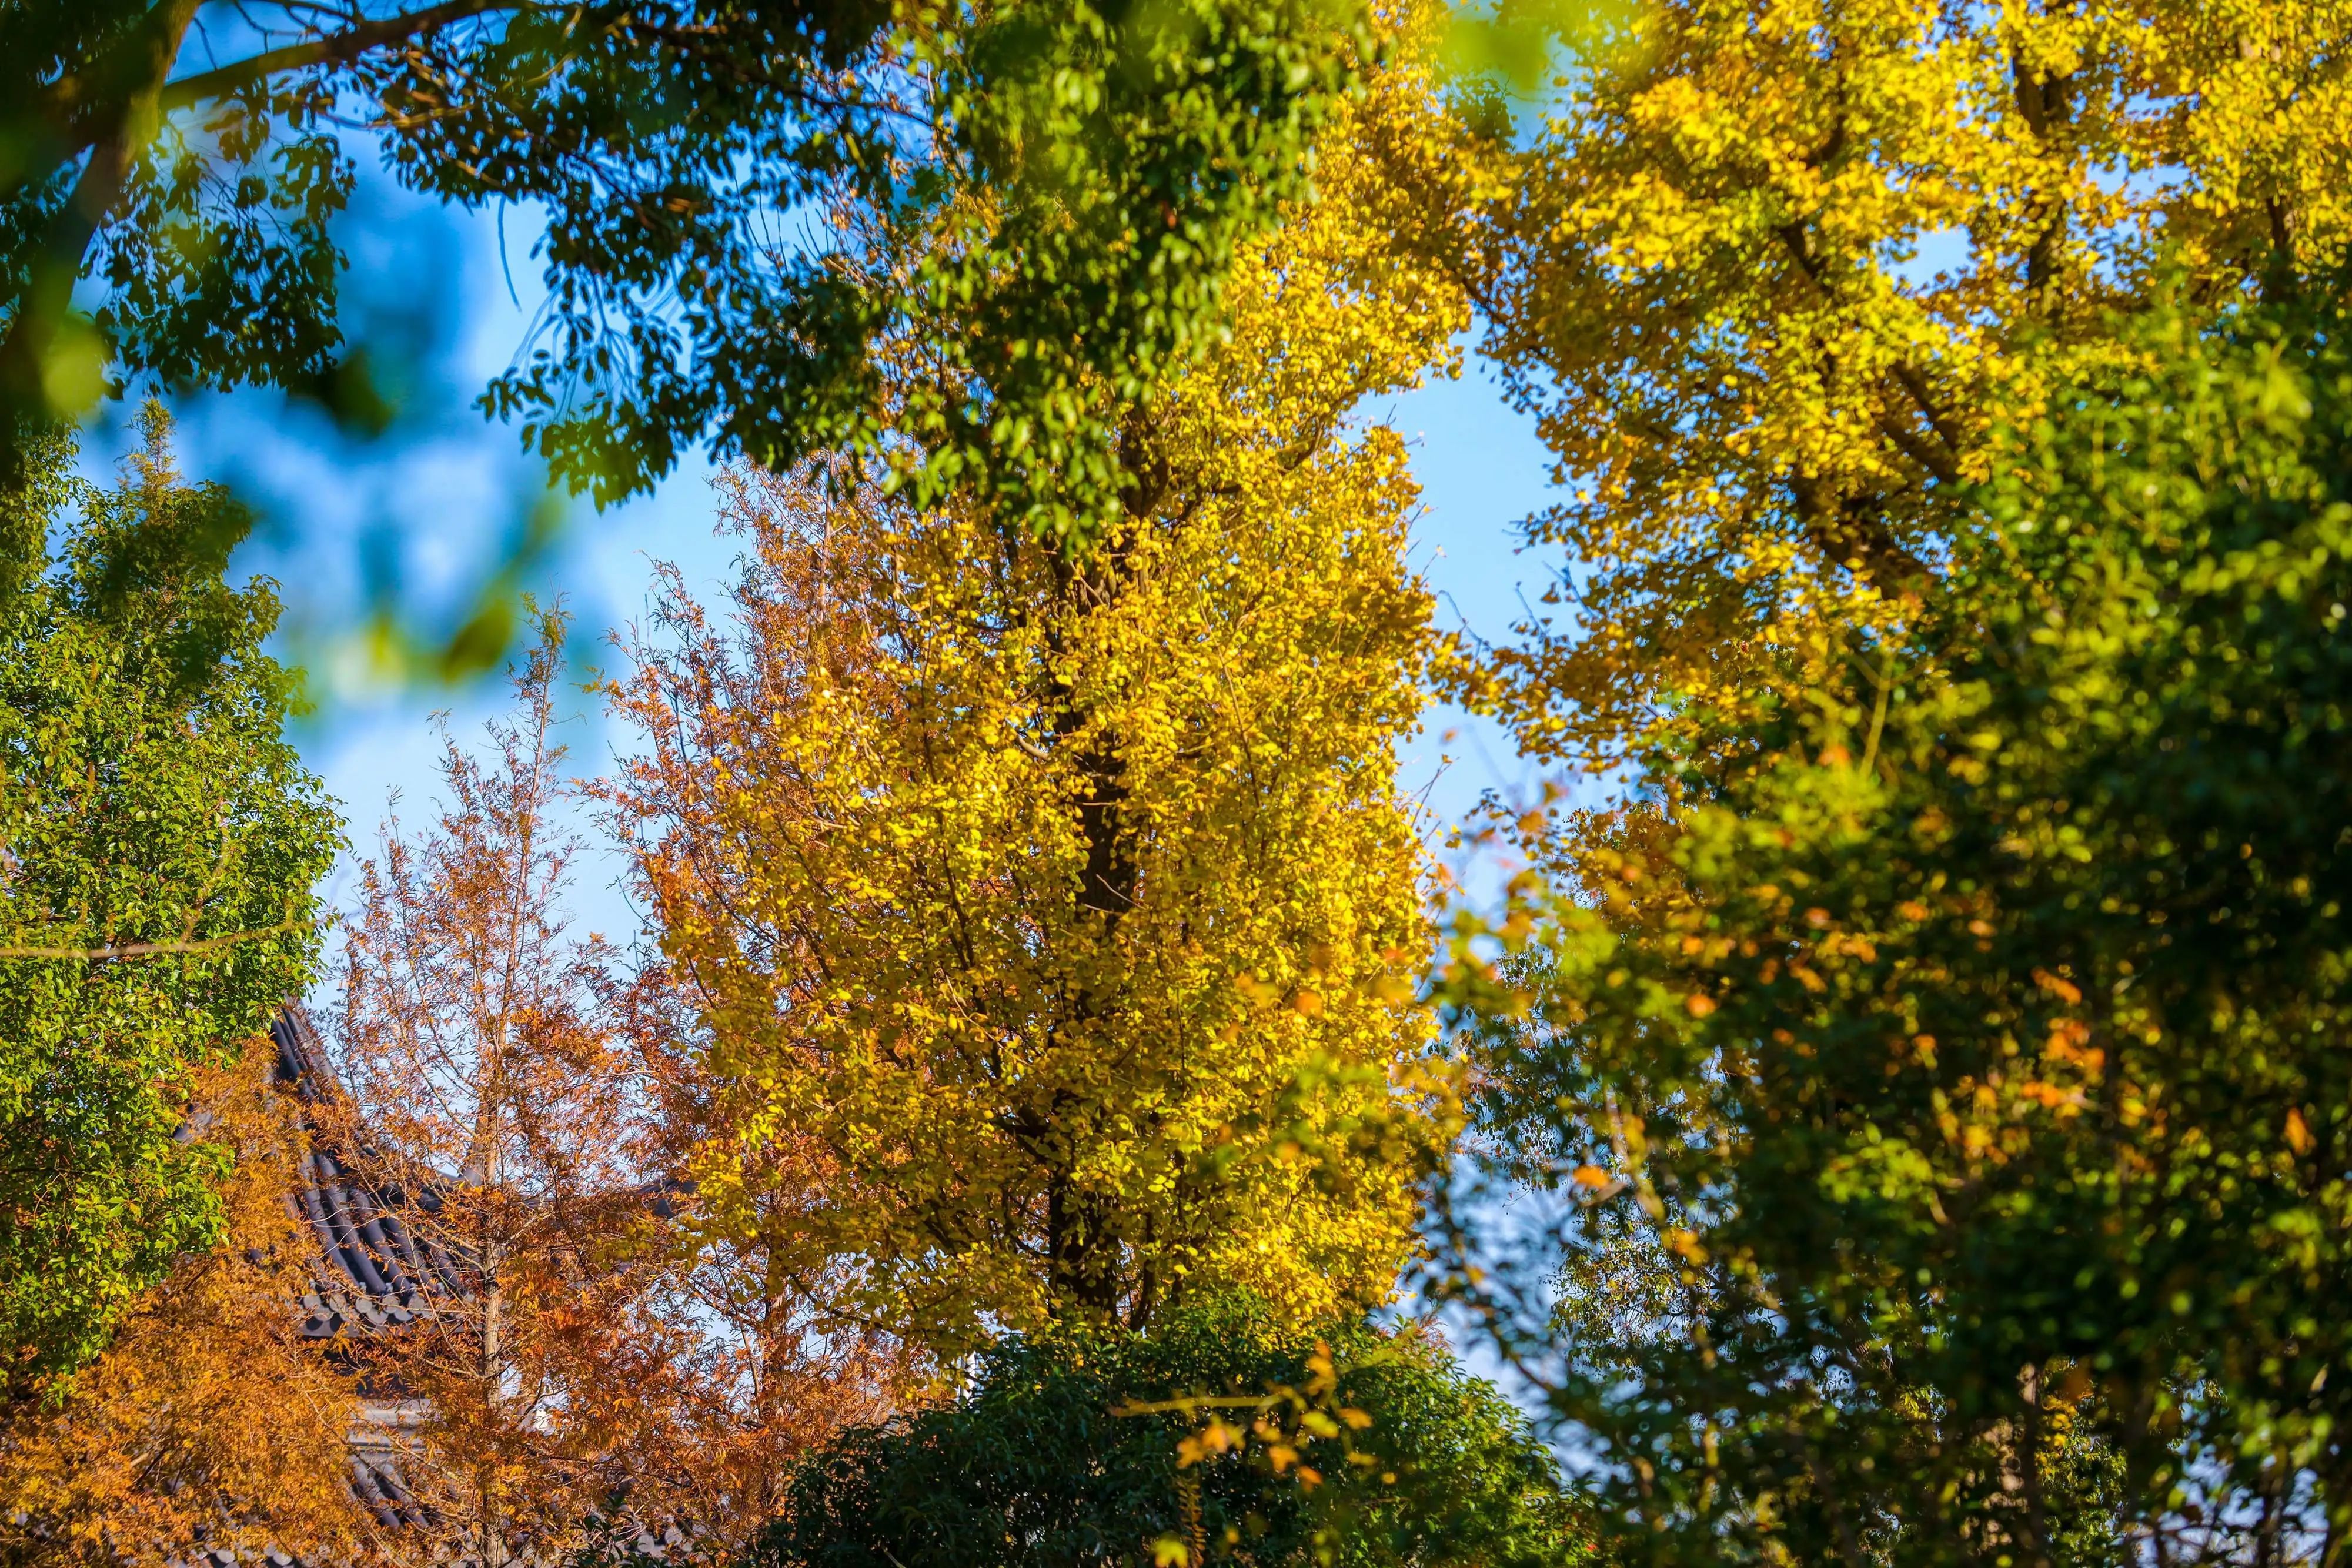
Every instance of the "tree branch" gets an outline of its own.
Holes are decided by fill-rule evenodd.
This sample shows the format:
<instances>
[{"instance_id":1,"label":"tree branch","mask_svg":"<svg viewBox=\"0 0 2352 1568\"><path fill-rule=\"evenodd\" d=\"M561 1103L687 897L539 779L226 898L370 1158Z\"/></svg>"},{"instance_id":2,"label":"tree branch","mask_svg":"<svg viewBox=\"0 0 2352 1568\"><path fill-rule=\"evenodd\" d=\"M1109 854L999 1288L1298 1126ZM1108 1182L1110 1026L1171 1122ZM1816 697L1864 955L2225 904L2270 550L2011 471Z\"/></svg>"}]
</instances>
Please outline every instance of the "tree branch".
<instances>
[{"instance_id":1,"label":"tree branch","mask_svg":"<svg viewBox=\"0 0 2352 1568\"><path fill-rule=\"evenodd\" d=\"M1945 421L1919 371L1905 361L1895 365L1893 373L1913 400L1936 439L1933 444L1922 441L1915 456L1939 482L1953 483L1959 477L1956 454L1960 444Z\"/></svg>"},{"instance_id":2,"label":"tree branch","mask_svg":"<svg viewBox=\"0 0 2352 1568\"><path fill-rule=\"evenodd\" d=\"M1835 497L1820 479L1799 473L1790 476L1791 493L1807 538L1831 563L1857 570L1887 591L1933 579L1927 565L1902 545L1888 528L1874 498Z\"/></svg>"},{"instance_id":3,"label":"tree branch","mask_svg":"<svg viewBox=\"0 0 2352 1568\"><path fill-rule=\"evenodd\" d=\"M273 926L236 932L206 938L172 939L89 947L27 946L0 946L0 959L24 958L81 961L95 961L159 955L199 953L260 937L280 935L291 930L297 923L290 920Z\"/></svg>"},{"instance_id":4,"label":"tree branch","mask_svg":"<svg viewBox=\"0 0 2352 1568\"><path fill-rule=\"evenodd\" d=\"M1881 434L1942 483L1952 483L1958 476L1958 443L1919 370L1906 360L1892 366L1892 374L1912 401L1927 425L1933 440L1925 439L1892 417L1883 415L1875 422ZM1799 223L1779 225L1773 231L1808 282L1823 296L1832 294L1807 234Z\"/></svg>"},{"instance_id":5,"label":"tree branch","mask_svg":"<svg viewBox=\"0 0 2352 1568\"><path fill-rule=\"evenodd\" d=\"M227 95L268 76L317 65L346 64L382 46L423 37L454 23L493 13L532 9L537 0L445 0L440 4L355 26L342 32L276 49L166 84L161 101L165 113Z\"/></svg>"},{"instance_id":6,"label":"tree branch","mask_svg":"<svg viewBox=\"0 0 2352 1568\"><path fill-rule=\"evenodd\" d=\"M113 111L94 116L84 146L93 150L63 205L51 215L25 275L5 339L0 339L0 416L47 413L44 371L58 329L66 318L89 243L121 198L135 149L145 144L161 121L160 93L200 0L166 0L152 15L130 90ZM21 476L13 470L21 455L11 442L0 468L0 480L13 484ZM59 162L79 152L79 146L61 155Z\"/></svg>"}]
</instances>

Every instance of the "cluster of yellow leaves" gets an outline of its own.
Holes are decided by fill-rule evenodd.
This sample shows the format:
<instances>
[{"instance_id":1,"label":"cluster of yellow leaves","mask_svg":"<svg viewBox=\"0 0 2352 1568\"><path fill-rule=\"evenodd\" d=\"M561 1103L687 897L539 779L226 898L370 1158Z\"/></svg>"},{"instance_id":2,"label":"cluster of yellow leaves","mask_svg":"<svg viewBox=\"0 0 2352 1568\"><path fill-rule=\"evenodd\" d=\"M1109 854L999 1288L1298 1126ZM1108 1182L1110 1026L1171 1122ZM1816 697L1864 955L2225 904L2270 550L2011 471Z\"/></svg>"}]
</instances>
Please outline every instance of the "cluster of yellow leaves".
<instances>
[{"instance_id":1,"label":"cluster of yellow leaves","mask_svg":"<svg viewBox=\"0 0 2352 1568\"><path fill-rule=\"evenodd\" d=\"M1375 144L1395 178L1460 219L1420 225L1419 241L1456 265L1493 327L1488 345L1534 413L1572 496L1535 525L1571 562L1527 644L1505 651L1468 685L1502 706L1538 755L1619 758L1696 706L1736 706L1757 687L1811 673L1811 628L1882 624L1939 569L1951 486L1982 476L1993 422L2032 418L2053 388L2116 349L2115 319L2169 291L2205 305L2288 292L2338 265L2352 230L2352 104L2340 67L2352 9L2337 0L2105 0L2074 6L1906 0L1664 0L1627 10L1560 80L1533 139L1489 135L1480 175L1461 172L1462 142L1395 138Z\"/></svg>"},{"instance_id":2,"label":"cluster of yellow leaves","mask_svg":"<svg viewBox=\"0 0 2352 1568\"><path fill-rule=\"evenodd\" d=\"M1413 487L1395 434L1349 422L1358 402L1447 361L1467 311L1438 271L1369 263L1364 205L1378 188L1341 126L1319 170L1323 196L1252 253L1234 284L1231 340L1127 425L1128 520L1078 561L973 508L920 511L832 465L732 478L730 513L751 556L729 626L716 627L676 583L616 701L646 744L614 793L638 823L642 884L672 964L702 998L720 1105L696 1175L719 1224L762 1235L782 1279L838 1312L944 1352L1068 1312L1136 1323L1197 1278L1240 1282L1304 1316L1381 1301L1412 1244L1412 1184L1436 1144L1417 974L1428 942L1417 825L1394 785L1394 742L1417 722L1431 602L1403 562ZM780 1212L758 1175L775 1149L815 1150L831 1179Z\"/></svg>"},{"instance_id":3,"label":"cluster of yellow leaves","mask_svg":"<svg viewBox=\"0 0 2352 1568\"><path fill-rule=\"evenodd\" d=\"M182 1561L198 1544L258 1557L265 1548L355 1564L381 1557L376 1522L352 1502L346 1437L358 1414L352 1381L318 1345L301 1339L296 1297L309 1284L313 1241L286 1204L306 1151L289 1103L263 1082L275 1052L255 1047L238 1066L205 1075L194 1096L195 1120L238 1155L222 1195L228 1235L223 1248L184 1259L164 1283L142 1297L106 1352L70 1382L10 1407L0 1429L0 1549L16 1561L157 1565Z\"/></svg>"},{"instance_id":4,"label":"cluster of yellow leaves","mask_svg":"<svg viewBox=\"0 0 2352 1568\"><path fill-rule=\"evenodd\" d=\"M1209 1560L1199 1511L1201 1478L1195 1469L1229 1455L1251 1455L1275 1477L1290 1476L1308 1492L1325 1484L1325 1472L1309 1459L1308 1449L1366 1473L1381 1468L1380 1458L1357 1448L1352 1437L1373 1427L1374 1416L1349 1402L1340 1386L1342 1370L1328 1343L1318 1339L1305 1362L1305 1379L1297 1385L1275 1383L1258 1394L1192 1394L1156 1400L1128 1400L1110 1412L1122 1418L1176 1414L1194 1423L1194 1429L1177 1442L1178 1490L1184 1531L1164 1533L1152 1543L1156 1568L1196 1568ZM1229 1527L1223 1543L1229 1548L1240 1543L1240 1531ZM1371 1363L1391 1359L1386 1345L1372 1354ZM1393 1485L1398 1478L1394 1470L1383 1470L1381 1484Z\"/></svg>"},{"instance_id":5,"label":"cluster of yellow leaves","mask_svg":"<svg viewBox=\"0 0 2352 1568\"><path fill-rule=\"evenodd\" d=\"M1321 1471L1302 1460L1301 1447L1316 1438L1339 1439L1347 1432L1363 1431L1373 1423L1370 1415L1339 1399L1339 1369L1328 1343L1319 1341L1306 1364L1307 1378L1301 1386L1277 1385L1260 1395L1189 1396L1154 1402L1132 1402L1113 1413L1129 1416L1170 1411L1202 1417L1197 1431L1179 1440L1176 1458L1181 1469L1245 1448L1255 1439L1273 1473L1279 1476L1296 1469L1300 1484L1311 1488L1322 1483ZM1367 1468L1374 1462L1372 1458L1349 1451L1346 1458ZM1229 1410L1247 1416L1246 1428L1227 1416Z\"/></svg>"}]
</instances>

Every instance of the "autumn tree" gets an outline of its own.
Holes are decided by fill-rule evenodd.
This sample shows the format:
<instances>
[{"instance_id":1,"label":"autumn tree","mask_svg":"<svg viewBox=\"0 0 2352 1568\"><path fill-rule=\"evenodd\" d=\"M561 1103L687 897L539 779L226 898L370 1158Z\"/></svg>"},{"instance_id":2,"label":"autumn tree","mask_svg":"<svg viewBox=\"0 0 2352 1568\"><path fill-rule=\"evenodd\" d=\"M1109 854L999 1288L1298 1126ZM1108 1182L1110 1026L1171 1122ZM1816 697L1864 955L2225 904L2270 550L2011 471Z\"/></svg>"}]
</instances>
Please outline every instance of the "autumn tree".
<instances>
[{"instance_id":1,"label":"autumn tree","mask_svg":"<svg viewBox=\"0 0 2352 1568\"><path fill-rule=\"evenodd\" d=\"M1498 704L1531 756L1600 761L1623 758L1691 706L1727 703L1765 685L1811 627L1898 617L1903 598L1932 590L1950 551L1956 489L1988 476L1994 422L2030 418L2075 375L2133 352L2117 322L2166 300L2203 311L2329 285L2352 231L2342 174L2352 137L2340 82L2347 17L2333 0L2100 0L2079 5L1659 0L1590 7L1572 57L1520 136L1504 95L1465 91L1450 139L1391 138L1383 159L1425 201L1416 241L1453 263L1490 323L1483 344L1538 423L1569 497L1530 525L1559 563L1546 609L1470 685Z\"/></svg>"},{"instance_id":2,"label":"autumn tree","mask_svg":"<svg viewBox=\"0 0 2352 1568\"><path fill-rule=\"evenodd\" d=\"M0 1557L13 1563L163 1568L201 1549L233 1554L294 1553L309 1561L383 1562L397 1549L352 1496L348 1437L360 1416L357 1385L327 1343L304 1337L297 1300L313 1279L316 1240L287 1200L303 1183L309 1151L293 1100L269 1081L276 1053L254 1049L235 1063L200 1072L189 1103L190 1124L235 1160L220 1188L221 1241L181 1255L163 1282L131 1300L107 1348L49 1397L15 1400L0 1416Z\"/></svg>"},{"instance_id":3,"label":"autumn tree","mask_svg":"<svg viewBox=\"0 0 2352 1568\"><path fill-rule=\"evenodd\" d=\"M921 507L865 484L845 461L729 476L723 513L746 553L725 619L711 620L674 576L614 698L646 739L614 796L636 834L641 894L706 1022L719 1113L695 1170L716 1231L769 1234L778 1266L846 1321L879 1323L943 1353L1062 1316L1147 1324L1167 1301L1209 1280L1246 1282L1286 1311L1314 1315L1381 1301L1412 1245L1412 1180L1431 1143L1417 1071L1429 1040L1413 978L1427 944L1418 829L1394 782L1394 743L1419 714L1430 600L1402 561L1412 491L1397 436L1349 420L1363 396L1415 382L1464 322L1460 298L1427 271L1368 264L1364 204L1376 193L1341 137L1324 148L1325 203L1299 209L1236 273L1231 344L1121 425L1126 515L1092 553L1066 553L982 507ZM785 1215L760 1207L769 1149L817 1148L831 1174Z\"/></svg>"},{"instance_id":4,"label":"autumn tree","mask_svg":"<svg viewBox=\"0 0 2352 1568\"><path fill-rule=\"evenodd\" d=\"M2115 999L2052 966L2137 906L2117 883L2037 883L2052 900L1963 921L1930 963L1866 999L1800 953L1891 975L1918 951L1912 927L1848 925L1837 898L1793 891L1913 877L1892 904L1932 911L1958 887L2000 888L2030 834L1991 831L2001 811L2074 825L2067 857L2175 886L2136 828L2079 820L2089 800L2161 821L2188 803L2132 793L2092 767L2165 775L2155 735L2134 753L2108 727L2168 689L2124 637L2106 681L2034 707L2061 672L2019 645L2114 626L2109 607L2128 600L2217 657L2244 660L2250 684L2206 699L2270 712L2273 645L2226 622L2195 565L2236 465L2301 497L2258 525L2294 536L2284 517L2315 491L2282 475L2284 448L2324 473L2322 424L2277 445L2221 435L2203 334L2324 297L2340 277L2347 134L2339 78L2345 18L2330 5L1656 5L1600 7L1540 109L1465 90L1447 138L1385 141L1383 164L1430 195L1412 238L1452 262L1489 323L1486 342L1556 455L1565 498L1529 531L1559 568L1547 606L1509 641L1456 671L1466 696L1493 704L1532 757L1607 770L1623 786L1593 814L1525 822L1529 897L1557 920L1479 1005L1508 1069L1487 1106L1501 1167L1550 1182L1561 1203L1557 1250L1487 1244L1480 1265L1539 1262L1558 1312L1510 1335L1547 1358L1580 1416L1610 1443L1626 1517L1665 1522L1637 1549L1675 1554L2095 1562L2104 1552L2251 1552L2278 1562L2295 1528L2335 1505L2318 1448L2265 1427L2273 1388L2244 1404L2179 1339L2148 1338L2128 1396L2080 1338L2122 1320L2089 1305L2120 1258L2153 1235L2213 1247L2179 1277L2201 1299L2239 1267L2217 1244L2243 1233L2188 1178L2168 1189L2116 1149L2137 1146L2118 1107L2092 1103L2069 1131L2110 1138L2105 1166L2075 1145L2009 1154L1990 1124L2031 1092L2062 1092L2022 1053L2061 1006L2036 967L2095 1008ZM2053 519L2148 514L2145 587L2102 586L2090 565L2133 553L2073 527L2071 558L2050 542ZM2260 1111L2171 1113L2175 1135L2234 1140L2240 1117L2279 1113L2265 1052L2236 1057ZM1930 863L1905 860L1893 822L1904 812L1965 829ZM2114 1240L2076 1247L2068 1206L2107 1180ZM2197 476L2133 497L2142 440ZM2028 769L1973 791L1967 749L1979 737ZM1761 989L1733 1005L1699 978L1739 970ZM2123 1047L2061 1033L2109 1076ZM1914 1001L1943 1017L1892 1040L1891 1018ZM2185 401L2132 424L2133 399Z\"/></svg>"},{"instance_id":5,"label":"autumn tree","mask_svg":"<svg viewBox=\"0 0 2352 1568\"><path fill-rule=\"evenodd\" d=\"M2352 1279L2352 1197L2346 1178L2344 790L2352 501L2343 452L2352 382L2338 319L2288 313L2150 329L2128 347L2160 371L2079 382L2045 420L2005 436L1954 540L1943 607L1784 706L1693 715L1695 728L1724 727L1752 759L1704 793L1659 788L1642 810L1582 816L1559 834L1522 956L1478 1005L1498 1174L1549 1197L1552 1247L1479 1250L1539 1293L1479 1292L1592 1448L1628 1552L1655 1562L2342 1563L2352 1548L2343 1295ZM1644 755L1652 777L1672 777L1687 754L1665 745Z\"/></svg>"},{"instance_id":6,"label":"autumn tree","mask_svg":"<svg viewBox=\"0 0 2352 1568\"><path fill-rule=\"evenodd\" d=\"M926 1357L887 1334L828 1317L820 1309L827 1292L808 1288L793 1247L794 1218L836 1172L817 1138L771 1139L754 1172L759 1221L719 1230L703 1223L707 1211L687 1173L725 1114L726 1088L708 1070L709 1029L675 970L658 959L640 964L614 999L645 1099L637 1146L643 1166L661 1172L661 1225L632 1236L629 1248L663 1249L654 1309L691 1332L669 1336L662 1375L675 1403L670 1419L677 1451L667 1482L669 1517L692 1528L703 1561L729 1560L783 1509L797 1465L845 1428L881 1424L922 1397L936 1369ZM839 1278L838 1262L820 1279Z\"/></svg>"},{"instance_id":7,"label":"autumn tree","mask_svg":"<svg viewBox=\"0 0 2352 1568\"><path fill-rule=\"evenodd\" d=\"M336 1054L351 1092L319 1113L340 1113L338 1155L401 1213L420 1247L449 1260L460 1288L437 1291L404 1323L352 1344L373 1385L409 1402L421 1422L400 1468L439 1532L488 1563L579 1548L620 1501L635 1525L689 1525L721 1548L750 1490L773 1483L741 1458L767 1458L793 1434L825 1430L836 1392L850 1416L874 1414L856 1360L809 1341L792 1385L780 1337L767 1363L747 1369L727 1343L713 1348L691 1258L681 1263L665 1225L677 1194L652 1125L657 1097L630 1027L659 1013L633 1004L606 943L570 936L564 896L583 846L570 823L555 706L563 653L561 620L551 615L515 681L515 716L490 725L487 761L447 742L441 772L447 799L421 836L388 822L378 854L362 864L359 904L343 952ZM803 1400L765 1450L732 1427L766 1416L778 1385Z\"/></svg>"},{"instance_id":8,"label":"autumn tree","mask_svg":"<svg viewBox=\"0 0 2352 1568\"><path fill-rule=\"evenodd\" d=\"M1083 0L1016 0L966 13L874 0L579 3L575 0L262 0L215 15L196 0L93 0L10 6L0 26L0 455L13 457L23 422L78 413L109 380L147 374L173 386L289 386L347 409L367 402L365 365L344 351L337 308L341 224L362 147L406 188L467 210L510 204L545 212L546 326L480 400L600 503L647 487L702 441L772 463L876 436L877 350L910 334L962 373L928 410L940 478L975 481L1047 528L1090 527L1116 506L1103 410L1185 362L1213 337L1219 287L1235 253L1302 184L1307 141L1360 69L1364 17L1345 1L1097 6ZM800 245L792 214L821 219ZM911 274L873 263L919 255Z\"/></svg>"},{"instance_id":9,"label":"autumn tree","mask_svg":"<svg viewBox=\"0 0 2352 1568\"><path fill-rule=\"evenodd\" d=\"M181 1136L196 1073L234 1062L284 998L307 988L319 945L313 883L331 862L338 837L333 814L282 735L290 686L261 647L278 615L270 584L227 585L223 568L250 520L215 486L184 485L173 468L163 415L150 406L144 445L116 488L100 490L72 476L68 445L53 442L30 486L0 500L16 564L0 581L0 1389L17 1399L78 1367L101 1350L142 1290L161 1281L182 1254L203 1252L222 1238L226 1145Z\"/></svg>"}]
</instances>

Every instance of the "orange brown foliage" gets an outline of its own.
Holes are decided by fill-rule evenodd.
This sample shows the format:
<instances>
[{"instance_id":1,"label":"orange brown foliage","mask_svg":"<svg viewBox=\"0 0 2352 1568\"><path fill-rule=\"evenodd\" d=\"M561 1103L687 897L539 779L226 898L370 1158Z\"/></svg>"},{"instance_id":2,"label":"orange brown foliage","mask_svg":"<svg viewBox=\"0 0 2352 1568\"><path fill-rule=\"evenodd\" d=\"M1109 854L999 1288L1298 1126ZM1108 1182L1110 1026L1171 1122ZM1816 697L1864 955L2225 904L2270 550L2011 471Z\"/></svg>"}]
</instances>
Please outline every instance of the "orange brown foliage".
<instances>
[{"instance_id":1,"label":"orange brown foliage","mask_svg":"<svg viewBox=\"0 0 2352 1568\"><path fill-rule=\"evenodd\" d=\"M609 944L569 933L564 898L583 844L571 825L554 695L562 665L562 619L551 616L515 684L515 715L490 727L487 760L449 744L442 768L446 800L421 835L387 823L379 854L362 866L359 907L345 950L337 1043L352 1125L339 1142L372 1188L404 1195L404 1220L427 1249L452 1259L460 1287L437 1295L415 1320L354 1343L378 1396L404 1401L415 1426L402 1471L431 1518L436 1549L462 1550L491 1564L577 1549L619 1505L625 1529L680 1527L720 1556L771 1509L780 1470L809 1440L888 1409L896 1370L888 1347L863 1341L819 1342L806 1335L752 1260L695 1244L692 1194L675 1179L676 1118L691 1113L692 1058L667 1036L679 1013L661 1000L659 976L634 982Z\"/></svg>"},{"instance_id":2,"label":"orange brown foliage","mask_svg":"<svg viewBox=\"0 0 2352 1568\"><path fill-rule=\"evenodd\" d=\"M186 1259L132 1310L109 1350L69 1383L58 1384L0 1415L0 1552L12 1560L130 1567L184 1560L194 1546L256 1553L266 1546L352 1564L377 1560L383 1543L373 1520L352 1504L346 1440L358 1411L352 1381L317 1343L303 1340L295 1301L310 1279L312 1241L286 1202L306 1151L291 1103L267 1084L271 1051L256 1045L237 1066L207 1075L191 1123L235 1152L236 1164L223 1192L228 1239L218 1249Z\"/></svg>"}]
</instances>

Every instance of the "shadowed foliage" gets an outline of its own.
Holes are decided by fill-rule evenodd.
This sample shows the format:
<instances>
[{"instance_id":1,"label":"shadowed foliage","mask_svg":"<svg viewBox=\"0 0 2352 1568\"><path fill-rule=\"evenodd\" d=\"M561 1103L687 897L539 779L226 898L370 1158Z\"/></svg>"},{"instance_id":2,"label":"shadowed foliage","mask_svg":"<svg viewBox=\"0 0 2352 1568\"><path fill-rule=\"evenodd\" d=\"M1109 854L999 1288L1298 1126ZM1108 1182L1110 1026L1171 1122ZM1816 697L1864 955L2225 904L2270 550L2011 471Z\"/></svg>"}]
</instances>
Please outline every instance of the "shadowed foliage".
<instances>
[{"instance_id":1,"label":"shadowed foliage","mask_svg":"<svg viewBox=\"0 0 2352 1568\"><path fill-rule=\"evenodd\" d=\"M1575 1509L1559 1487L1552 1459L1493 1388L1463 1374L1423 1332L1334 1326L1323 1343L1243 1296L1214 1292L1182 1302L1149 1333L1070 1330L1011 1340L982 1354L971 1387L950 1406L918 1412L889 1427L854 1430L803 1464L785 1517L755 1545L750 1568L996 1568L1180 1562L1531 1567L1571 1563L1582 1554ZM1121 1414L1123 1406L1187 1395L1250 1396L1309 1383L1313 1361L1326 1351L1338 1370L1329 1403L1368 1421L1296 1439L1297 1452L1276 1469L1269 1448L1251 1443L1188 1463L1181 1440L1197 1419L1182 1413Z\"/></svg>"},{"instance_id":2,"label":"shadowed foliage","mask_svg":"<svg viewBox=\"0 0 2352 1568\"><path fill-rule=\"evenodd\" d=\"M1507 1326L1601 1459L1608 1513L1641 1561L2103 1564L2141 1561L2340 1563L2352 1547L2352 1342L2341 1305L2351 1284L2351 870L2344 828L2352 761L2352 470L2345 463L2352 376L2338 321L2250 316L2214 334L2160 325L2129 345L2155 371L2085 382L2043 421L2003 435L1996 479L1974 489L1945 598L1905 630L1790 655L1843 675L1732 718L1695 711L1696 747L1651 752L1644 800L1566 823L1528 947L1490 991L1473 963L1455 971L1481 1029L1501 1174L1550 1194L1559 1282Z\"/></svg>"}]
</instances>

